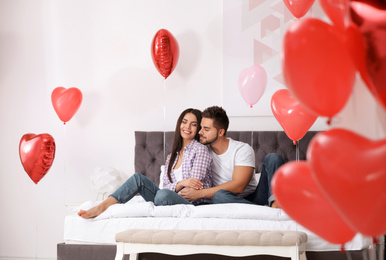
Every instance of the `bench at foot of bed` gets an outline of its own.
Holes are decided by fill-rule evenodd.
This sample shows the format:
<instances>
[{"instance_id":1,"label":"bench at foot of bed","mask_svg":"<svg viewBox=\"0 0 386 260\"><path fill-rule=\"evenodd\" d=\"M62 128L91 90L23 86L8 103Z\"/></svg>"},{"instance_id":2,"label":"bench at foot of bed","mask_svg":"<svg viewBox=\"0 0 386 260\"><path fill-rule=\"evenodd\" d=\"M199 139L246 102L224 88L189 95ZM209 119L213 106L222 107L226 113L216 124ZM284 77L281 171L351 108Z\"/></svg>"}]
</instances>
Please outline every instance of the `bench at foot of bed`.
<instances>
[{"instance_id":1,"label":"bench at foot of bed","mask_svg":"<svg viewBox=\"0 0 386 260\"><path fill-rule=\"evenodd\" d=\"M122 260L125 254L130 254L130 260L138 259L138 254L143 253L159 253L173 255L214 254L239 257L257 255L272 255L291 258L292 260L299 259L306 260L305 247L307 240L307 234L303 232L293 231L271 231L249 230L228 231L186 230L153 230L135 229L124 231L116 234L115 238L117 243L117 251L115 260Z\"/></svg>"}]
</instances>

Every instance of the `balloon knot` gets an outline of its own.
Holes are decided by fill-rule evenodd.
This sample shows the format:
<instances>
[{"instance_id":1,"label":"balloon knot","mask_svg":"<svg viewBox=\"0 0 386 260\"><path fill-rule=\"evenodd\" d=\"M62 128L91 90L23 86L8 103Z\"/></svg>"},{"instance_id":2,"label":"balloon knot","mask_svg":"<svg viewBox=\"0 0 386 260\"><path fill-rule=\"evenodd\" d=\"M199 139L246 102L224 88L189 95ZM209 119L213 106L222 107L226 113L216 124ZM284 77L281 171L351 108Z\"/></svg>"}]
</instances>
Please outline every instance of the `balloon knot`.
<instances>
[{"instance_id":1,"label":"balloon knot","mask_svg":"<svg viewBox=\"0 0 386 260\"><path fill-rule=\"evenodd\" d=\"M343 254L345 251L344 244L342 244L340 250Z\"/></svg>"},{"instance_id":2,"label":"balloon knot","mask_svg":"<svg viewBox=\"0 0 386 260\"><path fill-rule=\"evenodd\" d=\"M66 125L66 122L63 122L64 125Z\"/></svg>"},{"instance_id":3,"label":"balloon knot","mask_svg":"<svg viewBox=\"0 0 386 260\"><path fill-rule=\"evenodd\" d=\"M332 119L330 118L328 118L327 123L328 126L332 125L331 124Z\"/></svg>"},{"instance_id":4,"label":"balloon knot","mask_svg":"<svg viewBox=\"0 0 386 260\"><path fill-rule=\"evenodd\" d=\"M297 141L293 141L293 144L296 145L297 145Z\"/></svg>"},{"instance_id":5,"label":"balloon knot","mask_svg":"<svg viewBox=\"0 0 386 260\"><path fill-rule=\"evenodd\" d=\"M378 243L378 241L376 237L372 237L373 243L374 245Z\"/></svg>"},{"instance_id":6,"label":"balloon knot","mask_svg":"<svg viewBox=\"0 0 386 260\"><path fill-rule=\"evenodd\" d=\"M250 105L250 108L253 108L253 105Z\"/></svg>"}]
</instances>

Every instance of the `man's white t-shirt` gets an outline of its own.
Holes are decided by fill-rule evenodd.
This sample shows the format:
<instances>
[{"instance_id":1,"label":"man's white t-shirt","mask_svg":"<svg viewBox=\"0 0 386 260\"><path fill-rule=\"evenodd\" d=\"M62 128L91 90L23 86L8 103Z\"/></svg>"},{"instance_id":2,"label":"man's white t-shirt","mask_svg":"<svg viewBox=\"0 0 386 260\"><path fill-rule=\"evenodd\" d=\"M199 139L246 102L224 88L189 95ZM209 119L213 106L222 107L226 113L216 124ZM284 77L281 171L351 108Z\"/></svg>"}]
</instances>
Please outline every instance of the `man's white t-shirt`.
<instances>
[{"instance_id":1,"label":"man's white t-shirt","mask_svg":"<svg viewBox=\"0 0 386 260\"><path fill-rule=\"evenodd\" d=\"M217 155L209 146L209 151L211 156L213 160L212 169L212 176L213 186L217 186L224 183L232 180L233 171L235 166L249 166L255 168L255 159L254 152L251 146L245 143L231 139L232 138L227 138L229 141L229 145L227 151L221 155ZM257 186L257 182L254 173L248 185L245 189L243 193L237 196L245 197L255 191Z\"/></svg>"}]
</instances>

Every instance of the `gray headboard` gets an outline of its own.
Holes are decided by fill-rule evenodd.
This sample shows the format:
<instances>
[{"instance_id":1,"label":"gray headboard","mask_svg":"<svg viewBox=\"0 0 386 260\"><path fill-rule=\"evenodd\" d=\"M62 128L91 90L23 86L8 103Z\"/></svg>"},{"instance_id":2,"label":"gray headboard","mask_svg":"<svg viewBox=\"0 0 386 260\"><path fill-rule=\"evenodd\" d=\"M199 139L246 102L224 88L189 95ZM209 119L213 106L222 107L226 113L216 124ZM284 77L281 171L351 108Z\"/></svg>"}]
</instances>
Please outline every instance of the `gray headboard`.
<instances>
[{"instance_id":1,"label":"gray headboard","mask_svg":"<svg viewBox=\"0 0 386 260\"><path fill-rule=\"evenodd\" d=\"M135 131L135 172L141 173L153 180L158 186L159 182L160 166L165 163L164 149L168 155L170 153L173 140L174 132L155 132ZM256 166L256 172L260 172L263 159L267 153L277 153L281 154L286 162L292 160L296 160L296 147L293 143L287 136L284 131L253 131L253 147L255 152ZM299 158L303 161L306 157L306 152L308 144L317 131L310 131L298 142L299 154ZM228 131L227 136L233 139L245 142L251 145L252 135L251 131ZM164 148L164 138L166 145Z\"/></svg>"}]
</instances>

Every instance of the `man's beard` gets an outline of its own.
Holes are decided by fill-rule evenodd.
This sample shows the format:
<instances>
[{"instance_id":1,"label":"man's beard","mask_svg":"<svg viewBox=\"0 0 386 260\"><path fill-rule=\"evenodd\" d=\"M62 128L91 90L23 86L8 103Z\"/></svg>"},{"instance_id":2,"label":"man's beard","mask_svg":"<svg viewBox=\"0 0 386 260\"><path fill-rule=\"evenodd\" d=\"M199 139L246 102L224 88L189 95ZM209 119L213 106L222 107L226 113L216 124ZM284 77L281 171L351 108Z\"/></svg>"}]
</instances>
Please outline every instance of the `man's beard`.
<instances>
[{"instance_id":1,"label":"man's beard","mask_svg":"<svg viewBox=\"0 0 386 260\"><path fill-rule=\"evenodd\" d=\"M210 145L216 141L217 141L218 137L218 135L216 132L216 136L212 139L208 140L206 137L204 140L206 142L202 142L201 139L201 135L200 138L200 142L205 145Z\"/></svg>"}]
</instances>

